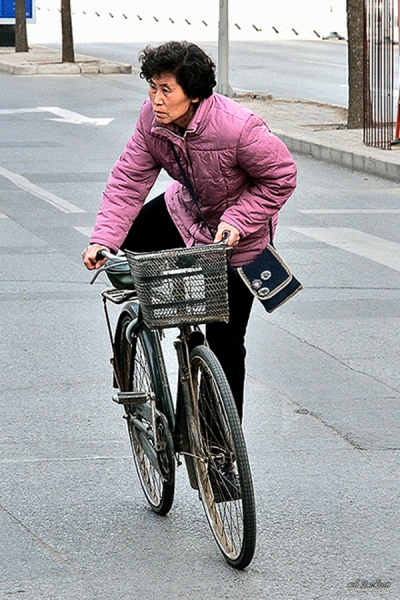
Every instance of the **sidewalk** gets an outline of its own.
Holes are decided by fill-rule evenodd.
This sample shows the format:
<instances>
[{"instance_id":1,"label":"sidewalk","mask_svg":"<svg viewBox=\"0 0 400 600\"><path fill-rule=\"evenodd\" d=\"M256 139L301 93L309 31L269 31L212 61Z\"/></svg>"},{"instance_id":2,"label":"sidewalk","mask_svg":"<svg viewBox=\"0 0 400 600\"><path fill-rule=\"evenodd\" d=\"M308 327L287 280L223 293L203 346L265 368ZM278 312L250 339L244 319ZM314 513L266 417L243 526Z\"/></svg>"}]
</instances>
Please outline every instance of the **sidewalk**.
<instances>
[{"instance_id":1,"label":"sidewalk","mask_svg":"<svg viewBox=\"0 0 400 600\"><path fill-rule=\"evenodd\" d=\"M310 155L317 159L328 161L350 168L400 182L400 145L393 146L392 150L382 150L364 145L362 141L363 134L362 130L346 130L346 108L302 100L286 100L259 96L250 93L240 95L236 100L262 116L272 129L286 144L292 152ZM76 63L61 63L61 50L44 47L34 46L29 53L15 53L13 48L0 48L0 70L14 75L47 75L132 73L132 65L76 54Z\"/></svg>"}]
</instances>

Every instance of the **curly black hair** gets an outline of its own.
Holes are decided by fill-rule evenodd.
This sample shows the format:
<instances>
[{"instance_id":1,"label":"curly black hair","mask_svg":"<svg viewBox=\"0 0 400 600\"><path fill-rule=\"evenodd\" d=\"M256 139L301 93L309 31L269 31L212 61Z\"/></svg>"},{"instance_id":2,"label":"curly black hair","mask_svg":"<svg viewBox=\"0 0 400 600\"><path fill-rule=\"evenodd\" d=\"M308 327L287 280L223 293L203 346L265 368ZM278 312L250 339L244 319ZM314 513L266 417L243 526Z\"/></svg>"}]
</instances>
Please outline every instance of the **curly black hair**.
<instances>
[{"instance_id":1,"label":"curly black hair","mask_svg":"<svg viewBox=\"0 0 400 600\"><path fill-rule=\"evenodd\" d=\"M211 58L196 44L185 41L170 41L155 47L147 46L139 55L139 61L141 65L140 77L149 81L155 76L159 76L163 73L169 73L175 76L177 83L180 85L187 96L192 99L197 98L201 99L210 97L213 92L213 88L216 84L215 73L215 65Z\"/></svg>"}]
</instances>

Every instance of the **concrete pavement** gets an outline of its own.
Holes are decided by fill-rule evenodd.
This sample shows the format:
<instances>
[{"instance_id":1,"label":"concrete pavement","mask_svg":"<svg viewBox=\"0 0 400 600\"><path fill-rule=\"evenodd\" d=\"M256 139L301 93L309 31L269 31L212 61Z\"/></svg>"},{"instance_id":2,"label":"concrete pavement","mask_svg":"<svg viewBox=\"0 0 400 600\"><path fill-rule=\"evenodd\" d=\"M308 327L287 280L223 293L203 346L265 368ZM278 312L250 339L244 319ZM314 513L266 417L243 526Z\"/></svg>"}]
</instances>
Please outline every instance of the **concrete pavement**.
<instances>
[{"instance_id":1,"label":"concrete pavement","mask_svg":"<svg viewBox=\"0 0 400 600\"><path fill-rule=\"evenodd\" d=\"M302 100L286 100L257 95L249 93L238 96L236 100L262 116L272 129L286 144L291 151L312 156L317 159L328 161L359 171L372 174L396 181L400 181L400 145L393 146L391 150L383 150L363 145L363 130L346 130L347 110L342 107ZM48 75L133 73L132 65L76 54L76 63L61 63L61 50L39 46L33 46L29 53L16 53L13 48L0 48L0 70L14 75Z\"/></svg>"},{"instance_id":2,"label":"concrete pavement","mask_svg":"<svg viewBox=\"0 0 400 600\"><path fill-rule=\"evenodd\" d=\"M96 58L75 53L75 63L61 63L61 50L39 46L31 46L29 53L16 53L14 48L6 47L0 47L0 71L18 75L56 75L89 74L131 73L132 69L131 65L103 59Z\"/></svg>"}]
</instances>

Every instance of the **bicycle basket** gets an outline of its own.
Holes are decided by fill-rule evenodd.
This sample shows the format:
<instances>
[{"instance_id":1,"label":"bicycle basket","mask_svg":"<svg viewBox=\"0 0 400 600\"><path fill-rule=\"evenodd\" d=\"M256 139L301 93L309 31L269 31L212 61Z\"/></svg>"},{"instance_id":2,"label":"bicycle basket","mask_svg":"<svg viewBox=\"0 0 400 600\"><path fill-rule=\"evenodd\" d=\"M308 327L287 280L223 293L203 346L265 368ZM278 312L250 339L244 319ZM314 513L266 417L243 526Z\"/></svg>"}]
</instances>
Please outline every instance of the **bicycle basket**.
<instances>
[{"instance_id":1,"label":"bicycle basket","mask_svg":"<svg viewBox=\"0 0 400 600\"><path fill-rule=\"evenodd\" d=\"M126 250L126 254L128 259L145 322L151 328L165 328L188 324L201 324L216 321L228 322L227 263L225 245L221 243L190 248L183 248L147 253L136 253Z\"/></svg>"}]
</instances>

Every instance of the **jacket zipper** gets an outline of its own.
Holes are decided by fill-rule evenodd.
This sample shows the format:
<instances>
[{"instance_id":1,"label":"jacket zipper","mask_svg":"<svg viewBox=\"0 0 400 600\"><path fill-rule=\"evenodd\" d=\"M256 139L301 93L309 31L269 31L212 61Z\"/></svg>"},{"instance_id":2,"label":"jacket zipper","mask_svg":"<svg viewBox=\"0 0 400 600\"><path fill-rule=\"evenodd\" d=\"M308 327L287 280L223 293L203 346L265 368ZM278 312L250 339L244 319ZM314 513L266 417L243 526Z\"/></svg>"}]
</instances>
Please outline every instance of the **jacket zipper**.
<instances>
[{"instance_id":1,"label":"jacket zipper","mask_svg":"<svg viewBox=\"0 0 400 600\"><path fill-rule=\"evenodd\" d=\"M188 151L188 147L186 141L186 134L195 131L193 130L186 130L183 136L181 136L178 134L172 131L171 130L161 126L157 126L153 129L157 130L166 131L172 135L183 141L183 142L185 149L186 159L192 175L193 173L193 168L192 163L189 152ZM197 195L195 187L195 182L194 177L191 177L191 183L197 198Z\"/></svg>"}]
</instances>

